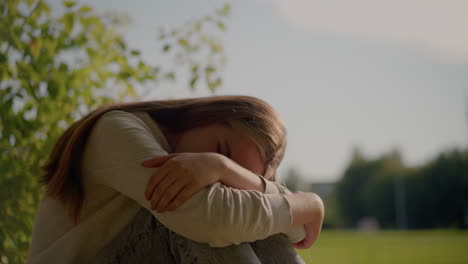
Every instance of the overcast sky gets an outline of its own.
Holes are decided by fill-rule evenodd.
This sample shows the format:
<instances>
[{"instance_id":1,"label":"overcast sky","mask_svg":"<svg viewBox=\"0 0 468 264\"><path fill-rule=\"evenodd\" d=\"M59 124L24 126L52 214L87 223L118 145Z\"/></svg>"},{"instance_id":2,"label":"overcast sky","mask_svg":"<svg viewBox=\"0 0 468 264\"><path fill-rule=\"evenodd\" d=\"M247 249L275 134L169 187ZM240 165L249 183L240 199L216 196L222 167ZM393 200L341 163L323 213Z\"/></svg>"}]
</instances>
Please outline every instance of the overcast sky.
<instances>
[{"instance_id":1,"label":"overcast sky","mask_svg":"<svg viewBox=\"0 0 468 264\"><path fill-rule=\"evenodd\" d=\"M375 157L395 148L401 149L405 163L410 166L422 164L441 151L455 147L466 148L468 144L467 102L468 98L468 1L457 0L262 0L232 0L232 11L227 23L223 39L227 60L224 75L224 86L215 94L246 94L264 99L276 108L286 123L288 130L288 148L279 172L285 172L288 167L296 166L308 181L332 181L339 178L349 161L352 149L358 146L368 157ZM156 41L156 25L177 25L189 19L211 14L214 9L222 5L222 1L190 0L152 1L148 0L106 0L96 1L85 0L99 11L111 10L128 13L133 22L124 33L131 46L142 50L149 63L157 63L158 57L154 49ZM207 89L200 89L195 94L180 85L177 87L163 87L153 93L151 99L210 95Z\"/></svg>"}]
</instances>

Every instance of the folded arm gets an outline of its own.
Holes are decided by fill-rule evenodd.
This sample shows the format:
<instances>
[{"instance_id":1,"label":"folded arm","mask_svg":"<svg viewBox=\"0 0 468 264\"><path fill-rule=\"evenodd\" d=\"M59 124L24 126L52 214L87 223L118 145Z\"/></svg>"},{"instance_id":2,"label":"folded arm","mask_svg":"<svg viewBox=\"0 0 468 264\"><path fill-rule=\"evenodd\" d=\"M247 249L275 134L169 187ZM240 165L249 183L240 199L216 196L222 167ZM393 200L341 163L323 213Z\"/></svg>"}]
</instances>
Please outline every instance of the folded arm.
<instances>
[{"instance_id":1,"label":"folded arm","mask_svg":"<svg viewBox=\"0 0 468 264\"><path fill-rule=\"evenodd\" d=\"M160 222L173 231L195 241L207 243L214 247L224 246L263 239L273 234L282 233L286 234L292 242L297 242L304 238L305 234L302 226L293 226L290 212L288 200L279 193L265 194L252 190L239 190L217 183L201 190L174 211L161 213L151 210L150 204L145 198L144 191L149 178L157 168L146 168L139 166L141 162L155 156L167 155L144 122L132 114L116 110L107 113L98 120L88 142L93 151L89 154L94 156L92 165L86 168L87 172L96 183L108 186L139 203L143 207L149 210Z\"/></svg>"}]
</instances>

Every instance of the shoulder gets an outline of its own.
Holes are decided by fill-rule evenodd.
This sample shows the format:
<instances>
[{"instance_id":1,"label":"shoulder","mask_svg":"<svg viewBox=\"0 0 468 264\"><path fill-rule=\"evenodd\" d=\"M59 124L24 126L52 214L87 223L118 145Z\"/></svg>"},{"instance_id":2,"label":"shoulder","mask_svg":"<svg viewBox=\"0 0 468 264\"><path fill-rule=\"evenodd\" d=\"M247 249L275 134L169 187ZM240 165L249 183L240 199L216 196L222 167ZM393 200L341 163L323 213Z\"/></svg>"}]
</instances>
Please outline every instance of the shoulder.
<instances>
[{"instance_id":1,"label":"shoulder","mask_svg":"<svg viewBox=\"0 0 468 264\"><path fill-rule=\"evenodd\" d=\"M145 122L132 113L120 110L112 110L105 113L100 117L99 117L94 126L97 127L94 129L99 130L114 129L119 128L123 129L127 128L128 129L137 127L142 129L149 130Z\"/></svg>"},{"instance_id":2,"label":"shoulder","mask_svg":"<svg viewBox=\"0 0 468 264\"><path fill-rule=\"evenodd\" d=\"M138 120L138 117L137 117L133 114L132 113L121 110L110 110L102 115L98 120L98 121L107 120L115 120L113 119L122 120Z\"/></svg>"},{"instance_id":3,"label":"shoulder","mask_svg":"<svg viewBox=\"0 0 468 264\"><path fill-rule=\"evenodd\" d=\"M149 140L154 141L155 139L153 134L149 126L143 120L129 112L118 110L112 110L105 113L97 119L96 123L93 126L89 139L89 141L99 142L99 145L107 144L107 145L115 147L114 144L122 145L126 142L133 142L134 144L138 141L144 140L145 142Z\"/></svg>"},{"instance_id":4,"label":"shoulder","mask_svg":"<svg viewBox=\"0 0 468 264\"><path fill-rule=\"evenodd\" d=\"M153 134L149 126L143 120L129 112L118 110L111 110L100 116L94 125L92 131L87 139L86 151L84 157L83 165L88 171L100 169L120 166L129 162L133 162L138 159L144 159L144 156L152 156L164 150L159 141Z\"/></svg>"}]
</instances>

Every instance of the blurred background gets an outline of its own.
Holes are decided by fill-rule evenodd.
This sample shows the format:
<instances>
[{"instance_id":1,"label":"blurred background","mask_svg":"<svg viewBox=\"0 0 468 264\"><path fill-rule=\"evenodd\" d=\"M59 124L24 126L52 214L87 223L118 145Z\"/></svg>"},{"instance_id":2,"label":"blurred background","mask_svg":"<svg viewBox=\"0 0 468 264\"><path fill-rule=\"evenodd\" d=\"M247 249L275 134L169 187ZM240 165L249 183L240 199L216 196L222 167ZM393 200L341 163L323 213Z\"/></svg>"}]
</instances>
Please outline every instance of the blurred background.
<instances>
[{"instance_id":1,"label":"blurred background","mask_svg":"<svg viewBox=\"0 0 468 264\"><path fill-rule=\"evenodd\" d=\"M460 0L357 0L339 1L307 0L171 1L109 1L1 0L0 8L0 263L23 263L26 256L34 215L42 192L37 182L41 165L64 129L100 104L118 101L151 100L230 94L252 95L267 101L279 112L288 129L288 144L285 157L279 169L280 179L292 190L317 192L326 204L326 218L321 236L310 250L298 251L308 263L468 263L468 101L468 1Z\"/></svg>"}]
</instances>

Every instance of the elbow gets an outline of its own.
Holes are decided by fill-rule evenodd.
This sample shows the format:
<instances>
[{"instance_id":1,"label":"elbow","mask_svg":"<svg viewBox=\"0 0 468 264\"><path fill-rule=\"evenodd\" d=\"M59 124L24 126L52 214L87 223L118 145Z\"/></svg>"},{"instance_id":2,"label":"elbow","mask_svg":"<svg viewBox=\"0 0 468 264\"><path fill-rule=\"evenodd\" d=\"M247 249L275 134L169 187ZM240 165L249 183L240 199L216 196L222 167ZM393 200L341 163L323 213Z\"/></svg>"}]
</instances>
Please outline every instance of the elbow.
<instances>
[{"instance_id":1,"label":"elbow","mask_svg":"<svg viewBox=\"0 0 468 264\"><path fill-rule=\"evenodd\" d=\"M324 204L321 198L317 194L313 193L312 192L314 207L316 210L315 209L315 213L319 218L323 219L325 214L325 209Z\"/></svg>"}]
</instances>

